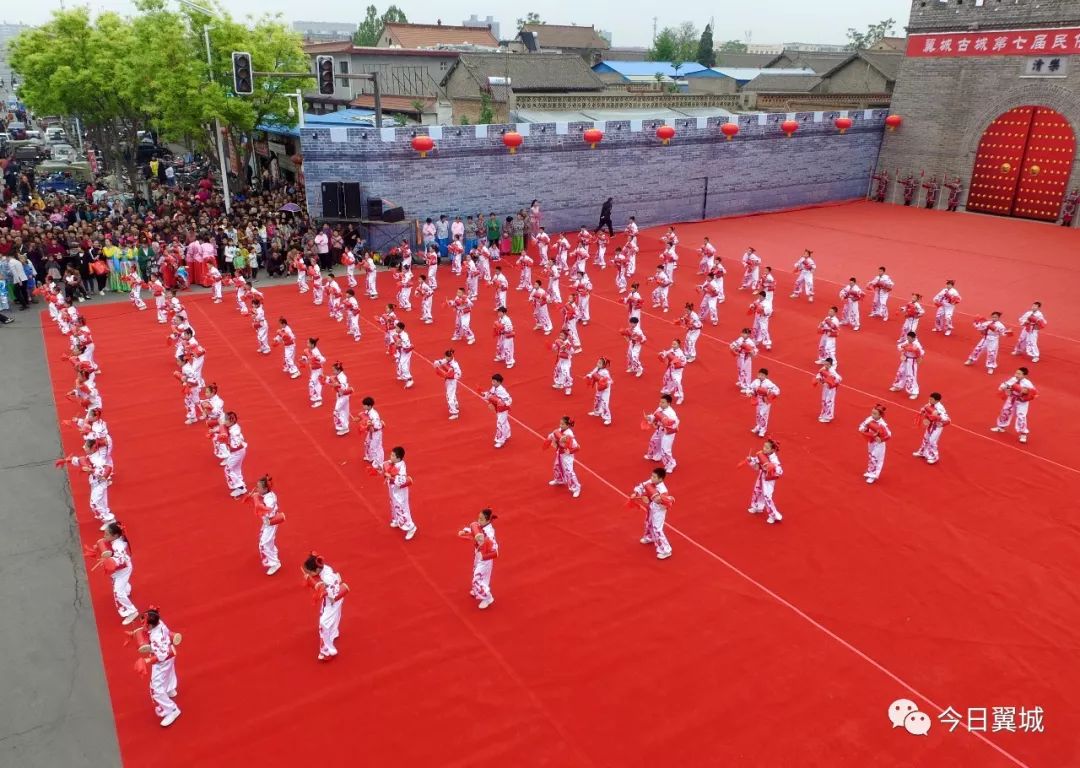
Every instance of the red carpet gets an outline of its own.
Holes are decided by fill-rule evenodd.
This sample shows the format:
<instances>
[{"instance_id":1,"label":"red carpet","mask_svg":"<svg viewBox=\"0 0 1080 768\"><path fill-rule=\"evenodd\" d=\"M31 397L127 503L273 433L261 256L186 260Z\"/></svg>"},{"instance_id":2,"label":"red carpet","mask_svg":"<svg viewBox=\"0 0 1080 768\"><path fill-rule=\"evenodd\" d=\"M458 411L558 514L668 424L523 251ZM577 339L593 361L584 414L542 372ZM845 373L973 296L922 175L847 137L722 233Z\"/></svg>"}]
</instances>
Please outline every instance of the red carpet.
<instances>
[{"instance_id":1,"label":"red carpet","mask_svg":"<svg viewBox=\"0 0 1080 768\"><path fill-rule=\"evenodd\" d=\"M409 544L389 528L386 489L361 467L359 437L335 438L328 408L310 410L304 384L281 374L279 354L259 356L248 320L202 295L185 300L207 354L206 373L241 419L249 445L245 476L272 472L287 520L279 535L284 570L268 579L258 564L256 519L248 506L231 501L202 427L185 427L171 353L153 316L120 304L84 308L96 338L107 418L116 442L112 508L131 527L136 605L159 603L169 627L186 635L178 656L182 717L167 732L159 727L100 573L89 575L122 751L128 766L295 765L448 766L1063 766L1080 764L1076 635L1078 526L1072 513L1080 486L1079 314L1074 304L1076 232L1020 221L855 204L680 226L682 261L672 307L692 296L699 238L709 234L730 270L719 329L707 328L685 377L687 397L675 450L673 559L661 563L638 542L642 521L621 496L649 474L639 416L656 401L661 373L654 354L675 335L667 316L646 315L646 375L638 380L622 374L624 310L614 299L613 272L590 270L597 290L576 377L601 353L614 358L613 427L586 416L592 395L580 384L569 398L550 388L553 362L519 292L509 298L518 334L518 367L505 374L514 402L513 440L501 452L492 449L494 415L465 391L460 421L448 422L441 384L425 363L447 348L453 316L441 302L458 283L442 268L434 327L405 315L416 345L414 390L401 390L371 321L382 304L364 302L364 340L357 345L292 286L267 290L269 319L285 314L299 336L317 335L329 360L342 359L360 398L371 393L387 423L386 446L406 445L419 535ZM910 456L920 440L909 401L887 392L896 366L897 319L840 335L838 356L845 379L834 424L818 424L818 391L811 386L817 322L847 276L864 281L886 263L902 298L914 289L931 296L951 276L965 298L957 334L946 340L924 330L923 391L941 390L955 424L942 437L942 463L929 467ZM760 359L784 391L772 412L785 470L775 496L786 521L775 527L745 513L754 474L736 463L761 442L749 434L753 409L733 388L734 364L724 345L745 323L746 294L738 292L738 255L752 243L779 277L773 353ZM1050 321L1032 376L1042 395L1032 406L1030 444L988 432L1001 403L994 390L1017 361L1005 354L997 376L961 364L975 340L969 316L1001 308L1010 323L1038 297ZM315 547L353 587L344 610L338 660L317 664L316 613L298 575L300 559ZM481 613L468 594L472 551L453 534L486 504L499 512L494 607ZM1045 733L950 733L936 715L947 708L1043 707ZM547 486L551 458L538 444L564 412L578 418L580 500ZM887 402L894 435L880 485L864 485L865 443L854 429L876 399ZM456 347L469 387L486 382L493 371L489 289L482 287L474 322L478 343ZM819 261L817 304L789 301L791 264L806 246ZM886 708L896 698L913 698L934 720L926 739L889 727ZM94 541L84 480L76 476L73 489L84 541ZM54 383L63 419L74 410L61 396L71 380L68 364L54 362ZM57 361L67 342L48 328L49 359ZM643 235L643 253L655 254L656 230ZM380 293L389 301L392 282L381 274ZM639 277L651 273L649 256L639 259Z\"/></svg>"}]
</instances>

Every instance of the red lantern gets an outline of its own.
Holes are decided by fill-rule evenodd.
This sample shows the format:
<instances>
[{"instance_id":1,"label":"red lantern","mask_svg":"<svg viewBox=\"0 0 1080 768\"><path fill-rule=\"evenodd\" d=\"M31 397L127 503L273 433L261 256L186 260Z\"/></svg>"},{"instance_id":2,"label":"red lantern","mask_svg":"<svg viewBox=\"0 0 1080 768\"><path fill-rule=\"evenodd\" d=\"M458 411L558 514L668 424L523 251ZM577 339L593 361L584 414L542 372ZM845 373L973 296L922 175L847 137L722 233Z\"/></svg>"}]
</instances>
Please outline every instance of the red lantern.
<instances>
[{"instance_id":1,"label":"red lantern","mask_svg":"<svg viewBox=\"0 0 1080 768\"><path fill-rule=\"evenodd\" d=\"M785 134L787 138L790 138L798 128L798 122L794 120L786 120L780 124L781 129Z\"/></svg>"},{"instance_id":2,"label":"red lantern","mask_svg":"<svg viewBox=\"0 0 1080 768\"><path fill-rule=\"evenodd\" d=\"M596 128L592 128L584 131L583 136L584 141L589 144L592 149L595 149L598 143L602 141L604 135L603 131Z\"/></svg>"},{"instance_id":3,"label":"red lantern","mask_svg":"<svg viewBox=\"0 0 1080 768\"><path fill-rule=\"evenodd\" d=\"M844 134L848 128L852 127L852 119L845 117L839 117L834 120L835 127L839 130L840 134Z\"/></svg>"},{"instance_id":4,"label":"red lantern","mask_svg":"<svg viewBox=\"0 0 1080 768\"><path fill-rule=\"evenodd\" d=\"M429 136L425 135L418 135L412 139L411 145L413 149L419 152L421 158L426 157L427 153L433 150L435 146L433 139Z\"/></svg>"},{"instance_id":5,"label":"red lantern","mask_svg":"<svg viewBox=\"0 0 1080 768\"><path fill-rule=\"evenodd\" d=\"M663 125L657 128L656 133L657 138L661 139L663 144L667 145L672 138L676 135L676 131L674 127L669 125Z\"/></svg>"},{"instance_id":6,"label":"red lantern","mask_svg":"<svg viewBox=\"0 0 1080 768\"><path fill-rule=\"evenodd\" d=\"M885 120L885 124L888 130L892 131L899 127L903 123L903 118L898 115L888 115Z\"/></svg>"},{"instance_id":7,"label":"red lantern","mask_svg":"<svg viewBox=\"0 0 1080 768\"><path fill-rule=\"evenodd\" d=\"M509 149L510 154L515 154L518 147L523 144L523 136L519 133L515 131L509 131L503 134L502 140L503 144Z\"/></svg>"},{"instance_id":8,"label":"red lantern","mask_svg":"<svg viewBox=\"0 0 1080 768\"><path fill-rule=\"evenodd\" d=\"M725 136L727 141L730 141L739 133L740 129L738 123L733 122L729 122L722 125L720 129Z\"/></svg>"}]
</instances>

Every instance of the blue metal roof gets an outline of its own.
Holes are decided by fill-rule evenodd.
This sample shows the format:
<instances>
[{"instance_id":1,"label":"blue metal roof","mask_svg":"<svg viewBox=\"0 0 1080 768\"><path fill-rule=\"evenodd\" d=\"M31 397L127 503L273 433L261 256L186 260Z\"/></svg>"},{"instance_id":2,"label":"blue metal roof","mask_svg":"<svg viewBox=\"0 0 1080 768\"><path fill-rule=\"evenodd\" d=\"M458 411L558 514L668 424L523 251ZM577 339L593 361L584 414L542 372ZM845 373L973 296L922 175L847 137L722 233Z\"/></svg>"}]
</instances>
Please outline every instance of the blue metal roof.
<instances>
[{"instance_id":1,"label":"blue metal roof","mask_svg":"<svg viewBox=\"0 0 1080 768\"><path fill-rule=\"evenodd\" d=\"M304 113L305 127L318 126L353 127L374 127L375 115L374 110L361 108L351 108L323 114L314 114ZM257 129L269 133L299 137L299 131L297 126L284 126L273 123L265 122L256 126ZM395 117L383 114L383 126L388 127L399 125Z\"/></svg>"},{"instance_id":2,"label":"blue metal roof","mask_svg":"<svg viewBox=\"0 0 1080 768\"><path fill-rule=\"evenodd\" d=\"M693 62L686 62L681 65L677 74L671 62L649 61L604 61L594 66L593 71L597 73L618 74L624 77L651 77L659 74L671 78L686 76L690 73L706 69L703 65Z\"/></svg>"},{"instance_id":3,"label":"blue metal roof","mask_svg":"<svg viewBox=\"0 0 1080 768\"><path fill-rule=\"evenodd\" d=\"M686 77L729 77L741 83L749 82L759 75L814 75L813 70L806 68L748 68L726 67L721 66L708 69L704 69L688 73L682 73Z\"/></svg>"}]
</instances>

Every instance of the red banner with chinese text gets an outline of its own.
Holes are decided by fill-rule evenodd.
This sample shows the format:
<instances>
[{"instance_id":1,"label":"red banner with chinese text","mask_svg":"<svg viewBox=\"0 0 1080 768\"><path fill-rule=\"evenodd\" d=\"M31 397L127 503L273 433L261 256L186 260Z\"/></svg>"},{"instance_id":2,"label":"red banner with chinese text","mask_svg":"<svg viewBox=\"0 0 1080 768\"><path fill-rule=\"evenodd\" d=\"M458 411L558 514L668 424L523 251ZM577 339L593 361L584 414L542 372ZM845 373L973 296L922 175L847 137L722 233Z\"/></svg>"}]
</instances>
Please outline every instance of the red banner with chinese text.
<instances>
[{"instance_id":1,"label":"red banner with chinese text","mask_svg":"<svg viewBox=\"0 0 1080 768\"><path fill-rule=\"evenodd\" d=\"M938 33L932 34L912 34L908 38L906 55L910 57L968 57L991 56L1035 56L1080 55L1080 26L1072 28Z\"/></svg>"}]
</instances>

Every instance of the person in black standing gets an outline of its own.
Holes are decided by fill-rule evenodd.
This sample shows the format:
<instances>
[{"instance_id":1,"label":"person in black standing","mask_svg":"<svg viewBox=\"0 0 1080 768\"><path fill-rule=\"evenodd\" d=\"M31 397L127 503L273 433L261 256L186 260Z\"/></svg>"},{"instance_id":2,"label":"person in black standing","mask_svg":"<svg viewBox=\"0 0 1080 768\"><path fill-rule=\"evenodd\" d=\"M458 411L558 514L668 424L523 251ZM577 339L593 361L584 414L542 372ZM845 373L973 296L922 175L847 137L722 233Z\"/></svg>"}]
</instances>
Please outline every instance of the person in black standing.
<instances>
[{"instance_id":1,"label":"person in black standing","mask_svg":"<svg viewBox=\"0 0 1080 768\"><path fill-rule=\"evenodd\" d=\"M613 226L611 216L613 198L609 197L603 204L601 209L599 222L595 232L599 232L606 224L610 236L614 236Z\"/></svg>"}]
</instances>

